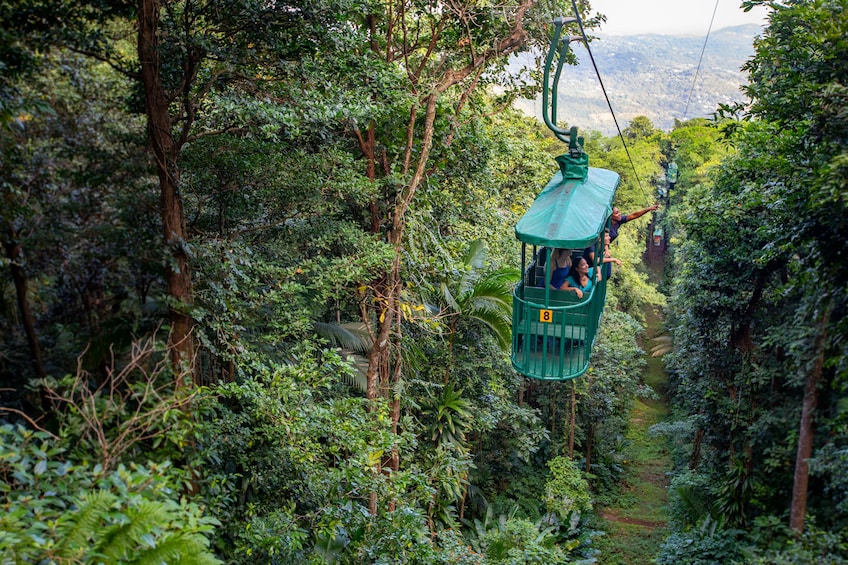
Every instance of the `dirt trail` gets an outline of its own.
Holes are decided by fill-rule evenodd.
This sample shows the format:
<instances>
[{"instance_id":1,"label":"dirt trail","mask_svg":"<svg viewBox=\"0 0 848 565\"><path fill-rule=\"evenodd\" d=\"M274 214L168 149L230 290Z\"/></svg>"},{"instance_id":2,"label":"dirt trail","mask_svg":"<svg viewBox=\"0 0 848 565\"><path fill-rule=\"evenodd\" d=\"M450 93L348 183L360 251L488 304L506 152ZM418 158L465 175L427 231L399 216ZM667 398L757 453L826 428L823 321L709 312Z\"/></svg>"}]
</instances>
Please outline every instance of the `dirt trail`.
<instances>
[{"instance_id":1,"label":"dirt trail","mask_svg":"<svg viewBox=\"0 0 848 565\"><path fill-rule=\"evenodd\" d=\"M630 518L619 516L609 511L601 511L600 515L604 520L626 524L641 526L649 529L653 529L661 527L665 527L666 523L664 522L659 522L644 520L636 518Z\"/></svg>"},{"instance_id":2,"label":"dirt trail","mask_svg":"<svg viewBox=\"0 0 848 565\"><path fill-rule=\"evenodd\" d=\"M660 358L648 356L643 381L654 389L659 399L638 399L631 414L628 432L629 447L626 454L624 478L619 486L620 493L611 504L597 509L602 522L600 527L607 532L598 545L601 552L598 563L602 565L641 565L651 562L658 553L666 533L668 480L665 473L672 468L664 437L652 437L648 431L651 426L667 417L668 409L666 394L667 377ZM645 310L647 331L642 346L645 351L649 351L663 331L661 315L654 307ZM651 256L648 265L652 280L657 283L662 272L662 260Z\"/></svg>"}]
</instances>

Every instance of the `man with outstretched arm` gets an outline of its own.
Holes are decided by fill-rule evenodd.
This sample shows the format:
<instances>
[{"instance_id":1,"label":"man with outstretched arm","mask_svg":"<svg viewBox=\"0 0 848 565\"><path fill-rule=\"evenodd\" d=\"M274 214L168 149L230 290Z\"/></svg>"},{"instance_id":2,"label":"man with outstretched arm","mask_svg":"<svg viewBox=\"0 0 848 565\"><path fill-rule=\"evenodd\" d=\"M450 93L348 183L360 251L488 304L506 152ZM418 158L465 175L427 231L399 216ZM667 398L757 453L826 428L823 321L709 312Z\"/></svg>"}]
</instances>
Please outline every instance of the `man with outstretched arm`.
<instances>
[{"instance_id":1,"label":"man with outstretched arm","mask_svg":"<svg viewBox=\"0 0 848 565\"><path fill-rule=\"evenodd\" d=\"M618 207L613 207L611 218L610 237L611 241L615 240L618 234L618 229L620 225L627 222L638 218L651 211L657 210L659 206L657 203L644 209L624 215L622 215Z\"/></svg>"},{"instance_id":2,"label":"man with outstretched arm","mask_svg":"<svg viewBox=\"0 0 848 565\"><path fill-rule=\"evenodd\" d=\"M622 224L640 217L649 212L657 210L659 205L655 204L646 208L623 216L619 208L613 207L611 218L611 224L609 230L610 243L617 238L619 226ZM587 258L590 265L594 265L594 247L589 247L584 250L583 256Z\"/></svg>"}]
</instances>

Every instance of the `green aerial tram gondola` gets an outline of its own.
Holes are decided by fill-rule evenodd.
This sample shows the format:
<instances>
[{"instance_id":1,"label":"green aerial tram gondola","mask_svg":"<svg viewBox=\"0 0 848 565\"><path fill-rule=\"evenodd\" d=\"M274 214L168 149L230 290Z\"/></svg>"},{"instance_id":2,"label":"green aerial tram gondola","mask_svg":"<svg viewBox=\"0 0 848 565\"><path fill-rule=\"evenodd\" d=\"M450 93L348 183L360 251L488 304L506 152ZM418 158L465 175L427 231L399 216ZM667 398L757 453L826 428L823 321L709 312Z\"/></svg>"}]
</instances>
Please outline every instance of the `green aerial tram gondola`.
<instances>
[{"instance_id":1,"label":"green aerial tram gondola","mask_svg":"<svg viewBox=\"0 0 848 565\"><path fill-rule=\"evenodd\" d=\"M613 199L621 177L615 172L588 166L588 156L583 150L583 138L578 137L576 126L566 130L556 126L557 85L571 40L563 40L549 101L550 69L564 24L578 20L557 18L550 50L546 58L543 89L544 121L559 139L568 143L568 152L556 158L560 169L539 195L515 227L516 236L522 243L522 279L513 292L513 317L512 364L519 373L532 378L555 381L572 379L586 372L606 299L606 285L609 272L601 268L601 260L604 256L604 231L609 227ZM576 293L555 289L548 283L551 279L553 249L571 250L573 257L592 254L596 259L595 269L601 269L603 276L581 297Z\"/></svg>"}]
</instances>

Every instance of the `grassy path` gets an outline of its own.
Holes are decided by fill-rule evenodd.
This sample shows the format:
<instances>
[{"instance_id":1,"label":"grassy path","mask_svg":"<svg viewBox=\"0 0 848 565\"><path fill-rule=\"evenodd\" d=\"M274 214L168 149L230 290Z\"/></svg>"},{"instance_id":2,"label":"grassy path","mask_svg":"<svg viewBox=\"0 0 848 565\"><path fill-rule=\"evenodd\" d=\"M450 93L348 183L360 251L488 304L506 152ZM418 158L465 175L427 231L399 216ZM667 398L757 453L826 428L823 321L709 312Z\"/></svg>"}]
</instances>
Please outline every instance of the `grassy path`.
<instances>
[{"instance_id":1,"label":"grassy path","mask_svg":"<svg viewBox=\"0 0 848 565\"><path fill-rule=\"evenodd\" d=\"M643 380L657 392L660 400L637 400L631 415L627 437L630 443L626 460L627 469L614 504L597 509L601 519L599 526L607 535L597 539L596 544L601 551L598 563L602 565L643 565L651 563L658 553L666 532L667 479L665 472L671 468L671 461L666 449L665 439L661 437L650 437L648 430L652 425L666 418L669 409L665 400L666 375L660 358L649 357ZM651 338L657 337L662 330L661 321L655 311L646 312L648 341L642 346L648 351Z\"/></svg>"}]
</instances>

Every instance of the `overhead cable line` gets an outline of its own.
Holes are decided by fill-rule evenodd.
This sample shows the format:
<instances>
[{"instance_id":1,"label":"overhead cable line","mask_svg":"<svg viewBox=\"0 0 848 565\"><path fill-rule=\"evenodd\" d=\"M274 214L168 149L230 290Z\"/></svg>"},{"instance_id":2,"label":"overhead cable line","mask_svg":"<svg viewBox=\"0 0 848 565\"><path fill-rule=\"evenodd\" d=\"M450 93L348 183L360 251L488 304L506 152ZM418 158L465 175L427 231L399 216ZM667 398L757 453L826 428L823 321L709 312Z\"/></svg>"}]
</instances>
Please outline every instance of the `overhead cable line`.
<instances>
[{"instance_id":1,"label":"overhead cable line","mask_svg":"<svg viewBox=\"0 0 848 565\"><path fill-rule=\"evenodd\" d=\"M709 38L719 3L720 0L716 0L716 1L712 16L701 52L691 88L687 100L683 116L683 120L687 119L689 105L695 88L702 64L705 51Z\"/></svg>"},{"instance_id":2,"label":"overhead cable line","mask_svg":"<svg viewBox=\"0 0 848 565\"><path fill-rule=\"evenodd\" d=\"M577 21L582 37L603 93L617 129L620 138L632 168L640 190L649 206L652 203L645 192L640 178L623 135L616 116L607 93L583 26L579 11L576 4L576 0L571 0Z\"/></svg>"}]
</instances>

